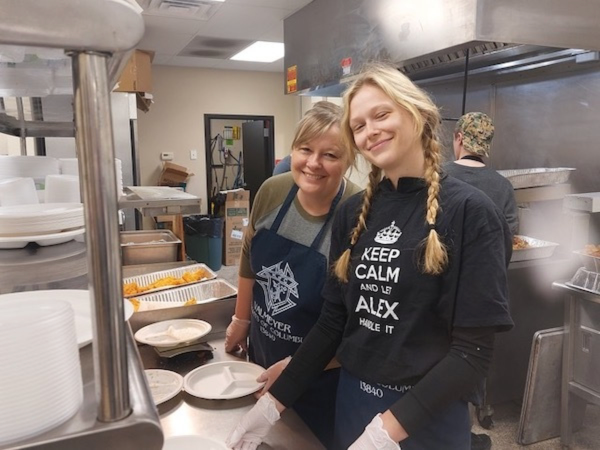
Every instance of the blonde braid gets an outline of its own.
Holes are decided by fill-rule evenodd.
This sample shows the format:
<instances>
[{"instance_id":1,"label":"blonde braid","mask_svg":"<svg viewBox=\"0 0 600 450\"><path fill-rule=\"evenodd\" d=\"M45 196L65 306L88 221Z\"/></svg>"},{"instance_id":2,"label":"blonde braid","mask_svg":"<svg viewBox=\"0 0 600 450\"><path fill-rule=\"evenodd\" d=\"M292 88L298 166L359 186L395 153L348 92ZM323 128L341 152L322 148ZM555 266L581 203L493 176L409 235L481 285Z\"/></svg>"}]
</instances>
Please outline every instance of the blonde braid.
<instances>
[{"instance_id":1,"label":"blonde braid","mask_svg":"<svg viewBox=\"0 0 600 450\"><path fill-rule=\"evenodd\" d=\"M425 179L428 185L428 193L426 215L426 221L430 228L429 234L423 242L425 246L424 268L424 272L433 275L437 275L443 272L448 262L448 257L447 250L435 228L436 220L439 209L440 173L441 167L440 163L441 155L441 149L438 141L425 133L423 137L425 153Z\"/></svg>"},{"instance_id":2,"label":"blonde braid","mask_svg":"<svg viewBox=\"0 0 600 450\"><path fill-rule=\"evenodd\" d=\"M350 247L345 250L334 264L334 273L339 280L345 283L348 283L348 272L351 255L351 251L361 234L366 228L366 222L371 205L371 201L374 194L381 179L381 169L375 166L372 166L369 176L369 181L364 193L361 211L356 224L352 232L350 242Z\"/></svg>"}]
</instances>

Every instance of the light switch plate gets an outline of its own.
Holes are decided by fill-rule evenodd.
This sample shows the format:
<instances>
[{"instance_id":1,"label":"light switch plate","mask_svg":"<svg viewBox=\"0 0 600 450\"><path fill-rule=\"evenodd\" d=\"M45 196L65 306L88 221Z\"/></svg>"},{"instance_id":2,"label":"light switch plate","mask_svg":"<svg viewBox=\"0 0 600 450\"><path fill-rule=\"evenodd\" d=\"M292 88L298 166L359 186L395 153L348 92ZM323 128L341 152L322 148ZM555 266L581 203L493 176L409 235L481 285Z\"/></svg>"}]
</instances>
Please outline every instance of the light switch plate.
<instances>
[{"instance_id":1,"label":"light switch plate","mask_svg":"<svg viewBox=\"0 0 600 450\"><path fill-rule=\"evenodd\" d=\"M192 160L196 160L197 158L197 151L196 149L192 149L191 151L190 149L190 159Z\"/></svg>"},{"instance_id":2,"label":"light switch plate","mask_svg":"<svg viewBox=\"0 0 600 450\"><path fill-rule=\"evenodd\" d=\"M174 153L172 152L162 152L160 156L161 160L164 161L170 161L174 159Z\"/></svg>"}]
</instances>

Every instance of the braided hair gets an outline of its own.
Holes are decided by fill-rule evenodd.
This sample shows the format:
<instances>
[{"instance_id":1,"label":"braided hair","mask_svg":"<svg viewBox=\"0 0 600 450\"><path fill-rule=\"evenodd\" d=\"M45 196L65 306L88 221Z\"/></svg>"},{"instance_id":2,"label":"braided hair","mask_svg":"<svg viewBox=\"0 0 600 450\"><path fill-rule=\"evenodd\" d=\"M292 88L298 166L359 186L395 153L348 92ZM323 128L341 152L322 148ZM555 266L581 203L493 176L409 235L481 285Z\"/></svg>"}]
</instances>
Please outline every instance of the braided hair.
<instances>
[{"instance_id":1,"label":"braided hair","mask_svg":"<svg viewBox=\"0 0 600 450\"><path fill-rule=\"evenodd\" d=\"M416 135L420 136L421 144L424 150L425 171L424 176L427 186L426 225L429 229L428 235L421 244L424 248L421 268L424 273L435 275L442 273L448 262L448 253L435 227L436 221L440 208L439 202L441 171L441 145L436 131L441 119L438 109L427 93L417 86L407 77L392 66L380 64L369 64L343 95L344 113L342 120L342 138L348 148L352 148L358 152L350 124L350 103L358 91L364 86L373 86L379 88L391 99L412 116ZM368 185L364 192L359 216L350 236L350 248L346 249L334 264L334 273L340 281L347 282L351 251L365 228L373 197L382 178L382 169L371 164Z\"/></svg>"}]
</instances>

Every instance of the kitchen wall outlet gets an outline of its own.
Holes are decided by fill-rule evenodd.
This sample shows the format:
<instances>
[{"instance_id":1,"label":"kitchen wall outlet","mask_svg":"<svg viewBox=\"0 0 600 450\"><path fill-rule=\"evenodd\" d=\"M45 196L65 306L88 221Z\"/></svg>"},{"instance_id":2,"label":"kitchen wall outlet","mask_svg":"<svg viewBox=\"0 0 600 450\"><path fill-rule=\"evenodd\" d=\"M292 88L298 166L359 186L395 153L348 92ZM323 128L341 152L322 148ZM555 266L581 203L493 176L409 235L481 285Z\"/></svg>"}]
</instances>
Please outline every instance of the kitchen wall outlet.
<instances>
[{"instance_id":1,"label":"kitchen wall outlet","mask_svg":"<svg viewBox=\"0 0 600 450\"><path fill-rule=\"evenodd\" d=\"M196 149L192 149L191 151L190 149L190 159L192 160L196 160L198 156L197 151Z\"/></svg>"},{"instance_id":2,"label":"kitchen wall outlet","mask_svg":"<svg viewBox=\"0 0 600 450\"><path fill-rule=\"evenodd\" d=\"M164 161L170 161L174 159L174 153L172 152L162 152L160 156L161 160Z\"/></svg>"}]
</instances>

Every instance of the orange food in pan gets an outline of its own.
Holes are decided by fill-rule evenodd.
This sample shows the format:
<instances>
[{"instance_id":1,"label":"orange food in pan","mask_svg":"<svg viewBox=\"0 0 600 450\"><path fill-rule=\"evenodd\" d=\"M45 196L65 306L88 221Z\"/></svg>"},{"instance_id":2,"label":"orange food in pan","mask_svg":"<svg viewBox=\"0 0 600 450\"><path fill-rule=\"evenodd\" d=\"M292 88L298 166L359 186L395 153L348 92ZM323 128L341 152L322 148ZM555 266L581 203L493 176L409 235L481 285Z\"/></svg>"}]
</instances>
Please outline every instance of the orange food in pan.
<instances>
[{"instance_id":1,"label":"orange food in pan","mask_svg":"<svg viewBox=\"0 0 600 450\"><path fill-rule=\"evenodd\" d=\"M123 291L125 296L140 294L155 289L163 287L169 287L187 284L205 279L210 277L210 273L204 268L200 268L192 272L186 270L180 278L171 276L163 277L148 285L140 286L135 282L124 284Z\"/></svg>"},{"instance_id":2,"label":"orange food in pan","mask_svg":"<svg viewBox=\"0 0 600 450\"><path fill-rule=\"evenodd\" d=\"M525 249L530 247L529 243L525 240L514 235L513 240L513 250Z\"/></svg>"},{"instance_id":3,"label":"orange food in pan","mask_svg":"<svg viewBox=\"0 0 600 450\"><path fill-rule=\"evenodd\" d=\"M590 244L584 246L583 252L584 254L596 257L600 257L600 244L596 245Z\"/></svg>"}]
</instances>

